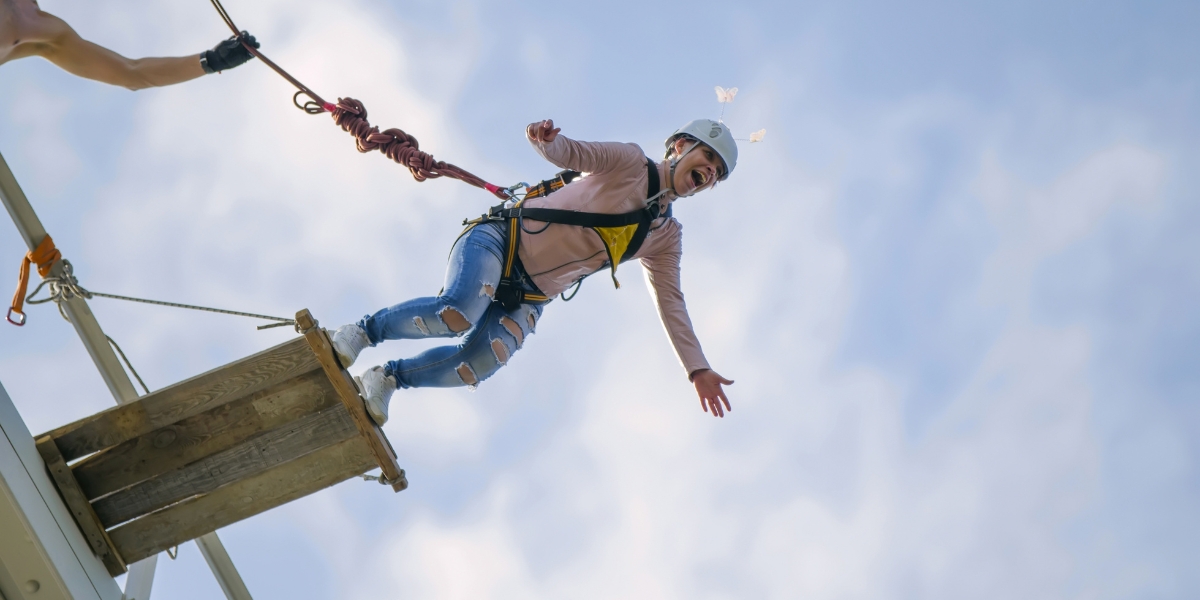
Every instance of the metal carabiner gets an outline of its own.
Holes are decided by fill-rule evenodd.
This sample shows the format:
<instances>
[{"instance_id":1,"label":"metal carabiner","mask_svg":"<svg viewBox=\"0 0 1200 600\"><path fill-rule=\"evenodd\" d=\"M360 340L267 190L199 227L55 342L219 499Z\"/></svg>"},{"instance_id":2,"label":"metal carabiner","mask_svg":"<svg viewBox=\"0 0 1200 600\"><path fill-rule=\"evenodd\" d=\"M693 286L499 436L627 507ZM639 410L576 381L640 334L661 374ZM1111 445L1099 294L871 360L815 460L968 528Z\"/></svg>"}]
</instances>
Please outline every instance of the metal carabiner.
<instances>
[{"instance_id":1,"label":"metal carabiner","mask_svg":"<svg viewBox=\"0 0 1200 600\"><path fill-rule=\"evenodd\" d=\"M517 201L524 198L528 191L529 184L523 181L506 188L501 188L501 191L505 193L508 196L510 200ZM518 189L524 189L520 194L516 193Z\"/></svg>"},{"instance_id":2,"label":"metal carabiner","mask_svg":"<svg viewBox=\"0 0 1200 600\"><path fill-rule=\"evenodd\" d=\"M20 312L15 313L21 316L20 322L13 320L12 316L15 311L15 308L10 307L7 314L6 318L8 322L16 326L24 326L27 318L24 312Z\"/></svg>"}]
</instances>

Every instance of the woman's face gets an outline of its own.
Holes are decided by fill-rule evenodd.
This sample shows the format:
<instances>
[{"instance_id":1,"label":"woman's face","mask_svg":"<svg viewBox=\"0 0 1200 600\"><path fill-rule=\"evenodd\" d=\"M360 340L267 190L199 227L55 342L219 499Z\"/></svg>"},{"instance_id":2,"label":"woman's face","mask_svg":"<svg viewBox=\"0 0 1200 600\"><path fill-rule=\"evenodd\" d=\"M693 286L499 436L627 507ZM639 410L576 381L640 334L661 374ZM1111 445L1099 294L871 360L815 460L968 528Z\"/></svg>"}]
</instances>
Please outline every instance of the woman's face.
<instances>
[{"instance_id":1,"label":"woman's face","mask_svg":"<svg viewBox=\"0 0 1200 600\"><path fill-rule=\"evenodd\" d=\"M689 196L695 193L711 188L725 173L725 166L723 161L711 147L693 140L682 138L676 140L674 150L677 155L686 152L677 164L674 173L674 189L679 196ZM689 152L687 150L693 144L697 146Z\"/></svg>"}]
</instances>

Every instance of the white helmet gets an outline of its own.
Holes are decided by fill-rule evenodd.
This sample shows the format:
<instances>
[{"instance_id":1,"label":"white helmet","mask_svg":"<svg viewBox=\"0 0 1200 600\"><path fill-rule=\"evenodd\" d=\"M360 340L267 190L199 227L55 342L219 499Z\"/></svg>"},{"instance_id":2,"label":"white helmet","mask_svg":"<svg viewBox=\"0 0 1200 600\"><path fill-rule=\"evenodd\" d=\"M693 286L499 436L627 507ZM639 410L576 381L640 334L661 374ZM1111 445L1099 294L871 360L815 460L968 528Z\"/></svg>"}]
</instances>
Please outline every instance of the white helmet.
<instances>
[{"instance_id":1,"label":"white helmet","mask_svg":"<svg viewBox=\"0 0 1200 600\"><path fill-rule=\"evenodd\" d=\"M692 121L680 128L665 141L668 157L671 152L672 146L678 138L683 137L696 140L710 147L722 158L726 167L723 179L727 178L733 171L737 161L738 151L736 143L729 128L720 122L707 119L698 119Z\"/></svg>"}]
</instances>

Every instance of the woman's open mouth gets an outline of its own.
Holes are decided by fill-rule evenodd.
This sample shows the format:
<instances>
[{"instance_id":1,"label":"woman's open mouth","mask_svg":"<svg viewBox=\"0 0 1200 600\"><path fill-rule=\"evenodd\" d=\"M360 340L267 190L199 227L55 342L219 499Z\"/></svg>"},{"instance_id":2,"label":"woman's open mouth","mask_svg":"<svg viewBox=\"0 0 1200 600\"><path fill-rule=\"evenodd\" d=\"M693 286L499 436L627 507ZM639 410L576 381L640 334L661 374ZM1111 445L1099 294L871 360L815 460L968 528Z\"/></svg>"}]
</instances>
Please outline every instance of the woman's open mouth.
<instances>
[{"instance_id":1,"label":"woman's open mouth","mask_svg":"<svg viewBox=\"0 0 1200 600\"><path fill-rule=\"evenodd\" d=\"M699 170L693 170L691 173L692 181L693 179L694 186L698 188L704 185L707 181L707 175Z\"/></svg>"}]
</instances>

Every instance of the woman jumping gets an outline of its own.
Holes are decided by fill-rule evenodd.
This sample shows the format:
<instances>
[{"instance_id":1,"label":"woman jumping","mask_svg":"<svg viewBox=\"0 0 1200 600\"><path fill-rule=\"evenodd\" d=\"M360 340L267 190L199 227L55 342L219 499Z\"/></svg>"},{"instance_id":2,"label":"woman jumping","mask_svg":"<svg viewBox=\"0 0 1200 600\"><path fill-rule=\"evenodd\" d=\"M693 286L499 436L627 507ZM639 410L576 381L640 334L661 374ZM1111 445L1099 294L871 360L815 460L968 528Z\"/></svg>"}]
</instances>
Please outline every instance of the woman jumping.
<instances>
[{"instance_id":1,"label":"woman jumping","mask_svg":"<svg viewBox=\"0 0 1200 600\"><path fill-rule=\"evenodd\" d=\"M388 340L462 336L460 344L433 348L412 358L396 360L369 369L357 379L369 413L380 426L387 420L390 397L397 388L475 386L499 370L534 331L548 301L605 267L612 268L614 283L618 266L626 259L640 258L658 306L660 317L678 357L701 399L702 409L720 418L731 408L722 386L734 383L711 370L690 323L680 285L682 226L670 213L673 201L711 188L731 173L737 161L737 145L726 125L703 118L685 125L667 139L665 161L651 161L636 144L580 142L561 135L550 119L527 126L527 137L537 152L564 171L559 177L530 188L524 199L495 207L460 236L451 250L444 286L439 295L410 300L364 317L360 322L339 327L332 335L333 346L343 366L349 367L364 348Z\"/></svg>"},{"instance_id":2,"label":"woman jumping","mask_svg":"<svg viewBox=\"0 0 1200 600\"><path fill-rule=\"evenodd\" d=\"M189 56L128 59L108 49L83 39L63 20L40 10L36 0L0 0L0 64L31 56L41 56L74 75L134 90L179 83L239 66L253 57L242 44L241 39L257 48L258 44L253 37L243 32L241 36L224 40L211 50Z\"/></svg>"}]
</instances>

